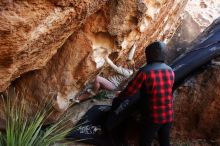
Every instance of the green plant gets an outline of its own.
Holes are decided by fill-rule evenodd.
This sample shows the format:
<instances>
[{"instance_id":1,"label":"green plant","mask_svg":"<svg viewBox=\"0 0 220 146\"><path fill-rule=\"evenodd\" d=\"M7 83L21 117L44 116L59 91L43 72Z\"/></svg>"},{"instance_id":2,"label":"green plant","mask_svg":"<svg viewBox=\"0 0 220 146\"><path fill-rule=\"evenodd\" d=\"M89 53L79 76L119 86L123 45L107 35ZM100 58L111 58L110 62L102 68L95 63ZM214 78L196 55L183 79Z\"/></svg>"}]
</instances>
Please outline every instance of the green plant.
<instances>
[{"instance_id":1,"label":"green plant","mask_svg":"<svg viewBox=\"0 0 220 146\"><path fill-rule=\"evenodd\" d=\"M5 133L0 133L0 145L9 146L47 146L52 145L63 140L68 133L73 128L67 128L67 122L68 124L70 118L70 114L67 113L62 116L58 120L56 123L52 124L46 128L44 129L42 128L45 121L51 114L53 111L51 102L43 102L35 113L35 114L31 116L28 112L27 114L27 109L26 105L22 99L20 99L17 93L16 98L11 97L7 94L1 94L4 104L4 111L6 122L6 129ZM20 100L20 102L16 101Z\"/></svg>"},{"instance_id":2,"label":"green plant","mask_svg":"<svg viewBox=\"0 0 220 146\"><path fill-rule=\"evenodd\" d=\"M1 132L0 133L0 146L3 146L3 136Z\"/></svg>"},{"instance_id":3,"label":"green plant","mask_svg":"<svg viewBox=\"0 0 220 146\"><path fill-rule=\"evenodd\" d=\"M99 100L108 98L108 95L106 91L102 90L98 92L93 98Z\"/></svg>"}]
</instances>

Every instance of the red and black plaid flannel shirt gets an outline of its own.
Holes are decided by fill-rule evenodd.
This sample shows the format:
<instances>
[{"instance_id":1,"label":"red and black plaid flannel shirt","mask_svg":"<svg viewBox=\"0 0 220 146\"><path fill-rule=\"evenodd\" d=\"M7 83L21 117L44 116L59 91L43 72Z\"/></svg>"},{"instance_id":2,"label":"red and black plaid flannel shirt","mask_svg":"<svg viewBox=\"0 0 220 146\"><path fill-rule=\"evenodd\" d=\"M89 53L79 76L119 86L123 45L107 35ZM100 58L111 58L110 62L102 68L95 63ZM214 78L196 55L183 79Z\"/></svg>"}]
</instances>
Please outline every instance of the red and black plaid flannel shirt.
<instances>
[{"instance_id":1,"label":"red and black plaid flannel shirt","mask_svg":"<svg viewBox=\"0 0 220 146\"><path fill-rule=\"evenodd\" d=\"M174 81L174 73L171 68L167 66L167 68L159 69L154 69L147 71L143 69L140 70L137 74L132 81L130 81L126 88L119 94L119 98L128 97L133 95L139 91L140 90L144 90L141 95L142 97L140 98L147 98L147 103L146 108L149 113L147 114L151 117L145 117L147 118L151 118L154 123L163 124L163 123L172 122L173 118L173 103L172 88Z\"/></svg>"}]
</instances>

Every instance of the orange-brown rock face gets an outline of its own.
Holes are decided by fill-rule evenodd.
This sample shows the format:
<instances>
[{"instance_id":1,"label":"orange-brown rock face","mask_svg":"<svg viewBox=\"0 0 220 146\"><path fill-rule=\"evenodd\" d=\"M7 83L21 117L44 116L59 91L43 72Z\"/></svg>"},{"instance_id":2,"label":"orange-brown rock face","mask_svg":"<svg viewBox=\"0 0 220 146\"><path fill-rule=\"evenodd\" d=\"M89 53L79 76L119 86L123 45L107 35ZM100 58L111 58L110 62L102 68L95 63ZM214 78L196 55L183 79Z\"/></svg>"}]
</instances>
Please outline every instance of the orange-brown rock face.
<instances>
[{"instance_id":1,"label":"orange-brown rock face","mask_svg":"<svg viewBox=\"0 0 220 146\"><path fill-rule=\"evenodd\" d=\"M128 54L133 45L137 46L134 57L137 67L141 65L145 62L143 50L146 45L155 40L162 40L166 41L170 39L179 22L180 17L187 0L164 0L160 1L146 0L142 0L138 1L134 0L102 0L98 1L84 0L38 0L34 1L4 1L0 3L0 78L0 91L4 91L14 79L19 78L12 84L20 93L24 93L25 97L28 102L37 103L50 94L54 94L60 103L60 109L67 109L70 99L74 98L85 86L85 84L93 79L97 73L103 72L106 77L110 74L104 70L110 70L106 64L104 57L109 53L111 59L118 64L122 64L127 60Z\"/></svg>"},{"instance_id":2,"label":"orange-brown rock face","mask_svg":"<svg viewBox=\"0 0 220 146\"><path fill-rule=\"evenodd\" d=\"M104 58L106 52L119 54L114 59L120 58L123 62L127 59L127 55L131 47L135 44L137 45L137 53L135 56L135 61L139 62L139 58L143 57L142 51L145 45L154 40L159 39L164 40L170 38L170 30L173 30L180 17L182 11L186 1L165 0L163 1L137 1L131 0L109 1L106 5L102 6L106 1L76 1L72 0L54 1L56 0L46 1L41 0L33 2L29 1L12 2L8 1L1 3L1 15L0 19L1 27L1 50L0 48L1 61L0 88L2 92L10 83L14 79L22 76L16 83L16 87L24 88L28 92L27 96L31 99L39 99L44 97L51 92L58 93L62 98L69 99L75 96L82 88L87 81L96 74L96 70L100 68L104 65ZM41 69L23 75L23 73L37 69Z\"/></svg>"},{"instance_id":3,"label":"orange-brown rock face","mask_svg":"<svg viewBox=\"0 0 220 146\"><path fill-rule=\"evenodd\" d=\"M220 91L219 93L220 80L219 76L220 72L220 66L215 66L208 69L203 73L198 75L191 79L180 88L177 92L175 100L175 120L173 132L173 136L176 138L181 138L202 139L207 139L212 140L217 142L220 137L220 111L219 113L220 107Z\"/></svg>"},{"instance_id":4,"label":"orange-brown rock face","mask_svg":"<svg viewBox=\"0 0 220 146\"><path fill-rule=\"evenodd\" d=\"M89 1L83 0L77 1L77 3L68 7L64 7L60 6L55 3L48 1L44 0L30 1L13 1L8 0L0 2L0 61L0 91L4 90L9 86L11 81L18 77L22 74L29 71L39 69L46 65L46 64L57 51L57 49L61 47L69 36L74 32L87 17L99 9L106 2L105 0L95 1Z\"/></svg>"}]
</instances>

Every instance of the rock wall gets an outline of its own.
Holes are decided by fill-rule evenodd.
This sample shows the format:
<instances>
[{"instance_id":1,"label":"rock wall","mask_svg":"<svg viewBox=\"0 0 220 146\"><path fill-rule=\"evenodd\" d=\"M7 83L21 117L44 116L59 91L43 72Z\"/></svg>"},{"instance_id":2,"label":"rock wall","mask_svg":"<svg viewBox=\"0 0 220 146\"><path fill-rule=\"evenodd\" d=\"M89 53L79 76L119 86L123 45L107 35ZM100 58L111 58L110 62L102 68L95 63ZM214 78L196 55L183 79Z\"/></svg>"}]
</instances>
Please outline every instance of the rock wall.
<instances>
[{"instance_id":1,"label":"rock wall","mask_svg":"<svg viewBox=\"0 0 220 146\"><path fill-rule=\"evenodd\" d=\"M178 56L185 52L186 50L189 46L191 42L192 41L201 33L202 33L204 29L210 25L214 20L220 16L220 12L219 8L220 4L220 1L216 0L189 0L187 4L184 12L184 16L182 21L177 29L177 30L172 39L168 44L170 49L168 54L167 52L167 58L168 62L170 62Z\"/></svg>"},{"instance_id":2,"label":"rock wall","mask_svg":"<svg viewBox=\"0 0 220 146\"><path fill-rule=\"evenodd\" d=\"M219 118L219 102L220 98L219 91L219 75L220 67L217 65L211 65L208 69L197 75L193 77L182 86L175 92L175 120L172 133L172 137L176 139L184 139L185 141L195 139L206 139L213 145L219 145L220 132L219 127L220 127ZM169 43L170 49L169 53L167 56L168 61L171 62L175 58L180 55L193 45L192 41L209 25L218 17L220 16L220 11L219 9L220 1L212 0L197 1L191 0L186 5L185 14L182 22L178 28L174 36ZM202 145L208 145L207 143Z\"/></svg>"},{"instance_id":3,"label":"rock wall","mask_svg":"<svg viewBox=\"0 0 220 146\"><path fill-rule=\"evenodd\" d=\"M69 36L85 21L87 17L99 9L102 5L106 3L106 0L92 1L81 0L76 2L72 5L68 7L58 5L55 1L44 0L28 1L23 0L19 1L4 0L0 2L0 71L0 91L4 91L10 84L13 80L17 78L22 74L29 71L33 70L40 69L46 65L46 64L57 51L64 43Z\"/></svg>"},{"instance_id":4,"label":"rock wall","mask_svg":"<svg viewBox=\"0 0 220 146\"><path fill-rule=\"evenodd\" d=\"M28 102L36 103L47 97L51 94L56 95L55 98L61 102L60 106L65 109L68 105L70 99L74 98L97 73L103 72L106 76L110 75L103 70L110 70L105 63L104 56L108 53L111 59L117 64L125 64L129 52L134 43L136 46L135 60L137 67L141 65L145 62L143 50L146 45L155 40L169 40L173 34L180 19L181 14L187 1L171 0L156 1L146 0L111 0L107 1L67 0L59 1L53 0L49 1L43 0L38 0L34 2L28 1L6 1L1 3L1 10L0 23L2 24L0 36L1 41L0 58L1 71L0 91L5 90L15 78L18 78L11 87L15 87L17 91L24 94Z\"/></svg>"},{"instance_id":5,"label":"rock wall","mask_svg":"<svg viewBox=\"0 0 220 146\"><path fill-rule=\"evenodd\" d=\"M220 102L220 95L219 88L220 80L219 82L220 66L212 65L206 70L201 74L199 74L187 81L182 87L178 89L175 95L175 119L173 131L172 136L173 138L182 139L186 139L190 140L195 139L206 139L215 145L219 145L220 131L220 122L219 124L220 118L219 108Z\"/></svg>"}]
</instances>

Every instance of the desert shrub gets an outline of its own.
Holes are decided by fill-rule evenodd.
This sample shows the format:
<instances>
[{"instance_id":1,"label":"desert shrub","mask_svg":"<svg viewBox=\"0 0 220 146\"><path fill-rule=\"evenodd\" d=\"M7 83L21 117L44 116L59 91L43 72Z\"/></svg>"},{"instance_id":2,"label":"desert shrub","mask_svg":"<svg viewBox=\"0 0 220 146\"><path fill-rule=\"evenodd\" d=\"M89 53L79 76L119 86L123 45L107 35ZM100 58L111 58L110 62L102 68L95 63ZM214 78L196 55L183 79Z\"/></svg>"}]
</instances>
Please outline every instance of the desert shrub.
<instances>
[{"instance_id":1,"label":"desert shrub","mask_svg":"<svg viewBox=\"0 0 220 146\"><path fill-rule=\"evenodd\" d=\"M52 145L65 139L65 137L72 128L68 128L67 125L69 122L70 114L66 113L61 116L56 122L48 126L44 127L45 120L51 115L53 111L51 101L46 101L42 102L37 110L33 114L28 113L27 105L19 94L16 94L16 97L12 97L7 93L1 93L1 97L3 101L4 116L6 123L6 127L5 131L0 133L0 145L3 146L47 146ZM64 142L61 144L63 145L66 143Z\"/></svg>"}]
</instances>

